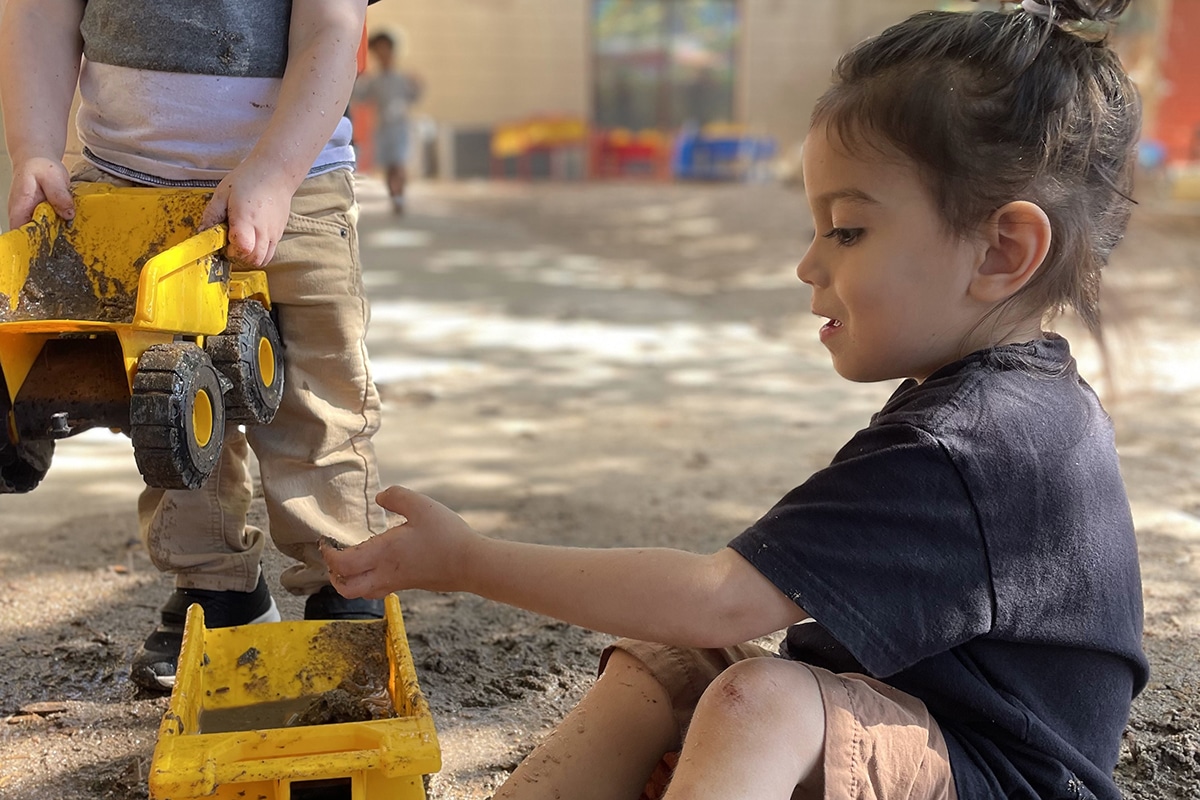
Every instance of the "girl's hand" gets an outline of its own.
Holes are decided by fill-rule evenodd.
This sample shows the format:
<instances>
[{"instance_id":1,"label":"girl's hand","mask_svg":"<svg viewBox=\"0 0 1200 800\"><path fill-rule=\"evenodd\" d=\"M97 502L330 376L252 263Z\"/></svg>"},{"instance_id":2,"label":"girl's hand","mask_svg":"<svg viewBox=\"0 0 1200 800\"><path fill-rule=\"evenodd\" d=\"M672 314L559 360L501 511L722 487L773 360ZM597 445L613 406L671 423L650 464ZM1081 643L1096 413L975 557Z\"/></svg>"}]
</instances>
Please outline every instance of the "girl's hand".
<instances>
[{"instance_id":1,"label":"girl's hand","mask_svg":"<svg viewBox=\"0 0 1200 800\"><path fill-rule=\"evenodd\" d=\"M31 221L35 207L42 202L49 202L59 216L69 221L75 217L75 207L70 191L70 176L62 162L42 157L35 157L15 164L8 205L9 227L15 228Z\"/></svg>"},{"instance_id":2,"label":"girl's hand","mask_svg":"<svg viewBox=\"0 0 1200 800\"><path fill-rule=\"evenodd\" d=\"M229 242L226 253L230 259L259 268L273 259L279 241L285 229L295 188L278 170L248 158L221 181L202 217L201 230L227 220L229 228Z\"/></svg>"},{"instance_id":3,"label":"girl's hand","mask_svg":"<svg viewBox=\"0 0 1200 800\"><path fill-rule=\"evenodd\" d=\"M462 591L469 581L465 572L474 546L486 540L450 509L423 495L399 486L391 486L375 498L379 505L406 518L406 522L355 546L339 550L322 543L321 548L334 587L345 597L380 598L394 591L417 588L435 591Z\"/></svg>"}]
</instances>

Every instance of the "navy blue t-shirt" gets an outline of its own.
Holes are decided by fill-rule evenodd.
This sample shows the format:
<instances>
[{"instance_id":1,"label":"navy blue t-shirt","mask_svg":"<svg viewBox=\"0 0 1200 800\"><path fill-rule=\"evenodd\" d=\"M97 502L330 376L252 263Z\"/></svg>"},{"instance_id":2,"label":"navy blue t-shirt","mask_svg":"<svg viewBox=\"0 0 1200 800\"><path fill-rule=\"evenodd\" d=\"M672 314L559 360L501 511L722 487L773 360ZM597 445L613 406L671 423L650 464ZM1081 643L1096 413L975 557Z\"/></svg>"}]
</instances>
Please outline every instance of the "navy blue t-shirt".
<instances>
[{"instance_id":1,"label":"navy blue t-shirt","mask_svg":"<svg viewBox=\"0 0 1200 800\"><path fill-rule=\"evenodd\" d=\"M940 370L920 384L908 380L835 458L730 544L818 623L796 626L785 641L783 655L868 674L924 700L945 735L960 799L1120 800L1112 775L1132 699L1147 682L1148 668L1141 646L1143 612L1135 536L1109 420L1092 390L1078 375L1066 341L1054 335L1034 342L981 351Z\"/></svg>"}]
</instances>

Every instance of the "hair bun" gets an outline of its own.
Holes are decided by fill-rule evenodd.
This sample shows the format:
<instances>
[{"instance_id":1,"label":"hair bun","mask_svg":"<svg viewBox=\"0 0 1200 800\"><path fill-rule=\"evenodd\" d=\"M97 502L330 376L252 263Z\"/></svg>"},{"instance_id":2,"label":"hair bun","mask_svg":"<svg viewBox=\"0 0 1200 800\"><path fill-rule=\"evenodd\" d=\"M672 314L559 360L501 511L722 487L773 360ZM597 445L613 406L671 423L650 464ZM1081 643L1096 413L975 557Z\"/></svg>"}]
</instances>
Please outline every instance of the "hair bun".
<instances>
[{"instance_id":1,"label":"hair bun","mask_svg":"<svg viewBox=\"0 0 1200 800\"><path fill-rule=\"evenodd\" d=\"M1088 21L1107 22L1115 20L1127 9L1130 4L1131 0L1060 0L1056 3L1052 0L1057 17L1061 22L1078 21Z\"/></svg>"}]
</instances>

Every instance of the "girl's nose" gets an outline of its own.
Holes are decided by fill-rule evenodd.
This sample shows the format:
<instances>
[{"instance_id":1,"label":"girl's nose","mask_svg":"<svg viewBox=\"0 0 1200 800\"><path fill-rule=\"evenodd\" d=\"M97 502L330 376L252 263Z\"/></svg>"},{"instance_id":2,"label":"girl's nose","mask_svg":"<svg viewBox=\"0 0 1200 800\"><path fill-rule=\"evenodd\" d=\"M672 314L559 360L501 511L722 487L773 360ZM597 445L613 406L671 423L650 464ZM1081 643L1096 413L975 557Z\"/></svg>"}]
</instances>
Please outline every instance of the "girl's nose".
<instances>
[{"instance_id":1,"label":"girl's nose","mask_svg":"<svg viewBox=\"0 0 1200 800\"><path fill-rule=\"evenodd\" d=\"M811 286L817 286L821 278L821 271L818 264L818 259L814 252L816 248L811 244L797 266L796 271L797 276L802 282Z\"/></svg>"}]
</instances>

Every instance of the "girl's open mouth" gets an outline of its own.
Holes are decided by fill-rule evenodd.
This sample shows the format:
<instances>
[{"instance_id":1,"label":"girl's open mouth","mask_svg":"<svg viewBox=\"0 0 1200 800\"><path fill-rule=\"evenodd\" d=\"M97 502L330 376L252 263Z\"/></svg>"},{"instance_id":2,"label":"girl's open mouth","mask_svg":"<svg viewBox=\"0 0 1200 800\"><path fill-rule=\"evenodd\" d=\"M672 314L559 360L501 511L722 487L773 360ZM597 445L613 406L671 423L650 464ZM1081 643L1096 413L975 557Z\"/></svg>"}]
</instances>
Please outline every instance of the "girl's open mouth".
<instances>
[{"instance_id":1,"label":"girl's open mouth","mask_svg":"<svg viewBox=\"0 0 1200 800\"><path fill-rule=\"evenodd\" d=\"M829 337L833 335L842 327L842 323L840 320L830 318L820 329L820 337L821 341L825 341Z\"/></svg>"}]
</instances>

